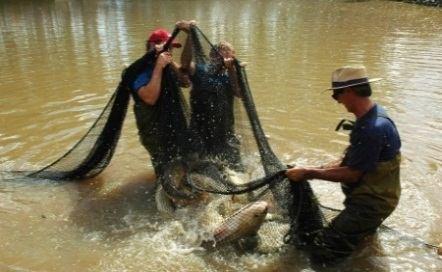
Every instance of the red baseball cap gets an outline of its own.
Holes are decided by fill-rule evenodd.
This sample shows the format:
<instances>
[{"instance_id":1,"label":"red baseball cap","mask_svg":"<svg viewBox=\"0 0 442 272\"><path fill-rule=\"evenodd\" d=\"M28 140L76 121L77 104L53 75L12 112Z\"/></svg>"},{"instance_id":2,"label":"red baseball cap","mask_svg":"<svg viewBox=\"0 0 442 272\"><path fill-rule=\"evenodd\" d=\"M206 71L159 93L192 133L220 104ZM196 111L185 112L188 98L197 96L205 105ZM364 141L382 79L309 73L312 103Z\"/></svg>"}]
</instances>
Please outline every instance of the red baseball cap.
<instances>
[{"instance_id":1,"label":"red baseball cap","mask_svg":"<svg viewBox=\"0 0 442 272\"><path fill-rule=\"evenodd\" d=\"M150 35L148 39L149 44L151 42L152 42L156 44L163 43L167 41L171 36L171 35L167 30L159 28L159 29L154 30ZM172 42L172 47L179 48L182 46L180 43L173 41Z\"/></svg>"}]
</instances>

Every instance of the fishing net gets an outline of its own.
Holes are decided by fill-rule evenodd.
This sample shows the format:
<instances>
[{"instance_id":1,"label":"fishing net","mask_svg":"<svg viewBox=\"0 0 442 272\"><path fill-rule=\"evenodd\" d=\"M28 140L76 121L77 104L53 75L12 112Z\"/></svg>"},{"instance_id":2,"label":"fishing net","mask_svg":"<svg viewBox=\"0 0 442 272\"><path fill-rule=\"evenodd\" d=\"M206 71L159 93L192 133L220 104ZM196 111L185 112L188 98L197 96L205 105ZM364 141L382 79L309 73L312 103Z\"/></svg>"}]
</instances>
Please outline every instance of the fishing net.
<instances>
[{"instance_id":1,"label":"fishing net","mask_svg":"<svg viewBox=\"0 0 442 272\"><path fill-rule=\"evenodd\" d=\"M290 183L283 173L288 167L281 163L272 150L261 126L248 82L245 68L238 60L234 60L227 73L222 61L223 44L212 44L198 27L191 27L188 33L175 29L165 48L170 46L172 39L185 40L185 45L181 53L181 63L176 68L171 65L164 68L160 96L155 105L151 106L144 104L132 88L132 84L139 74L155 63L158 54L151 50L124 70L120 84L101 114L86 135L70 150L63 156L43 169L28 174L29 177L62 180L79 180L96 176L107 167L112 157L121 133L131 94L135 102L134 109L141 142L150 153L157 177L156 196L160 206L165 205L167 211L173 211L177 206L173 200L196 200L203 194L209 194L213 196L242 194L247 196L245 202L264 200L271 203L270 214L279 215L278 224L273 220L265 220L259 233L265 240L279 245L283 242L302 243L302 236L323 227L324 219L312 190L307 182ZM183 89L183 75L187 76L191 83L191 88ZM179 52L174 52L174 56L180 56Z\"/></svg>"}]
</instances>

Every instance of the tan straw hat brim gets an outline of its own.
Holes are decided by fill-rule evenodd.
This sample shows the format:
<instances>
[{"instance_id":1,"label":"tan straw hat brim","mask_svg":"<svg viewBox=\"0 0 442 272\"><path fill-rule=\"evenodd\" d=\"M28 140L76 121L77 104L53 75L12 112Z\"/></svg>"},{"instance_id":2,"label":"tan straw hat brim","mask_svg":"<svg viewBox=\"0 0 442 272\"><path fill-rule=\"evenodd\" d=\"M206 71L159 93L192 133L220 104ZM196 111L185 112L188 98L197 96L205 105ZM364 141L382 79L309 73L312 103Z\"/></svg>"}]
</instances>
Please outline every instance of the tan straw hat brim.
<instances>
[{"instance_id":1,"label":"tan straw hat brim","mask_svg":"<svg viewBox=\"0 0 442 272\"><path fill-rule=\"evenodd\" d=\"M373 78L365 81L354 83L349 82L349 84L346 84L336 87L327 88L326 90L333 90L345 88L353 86L361 85L378 81L382 80L382 78Z\"/></svg>"}]
</instances>

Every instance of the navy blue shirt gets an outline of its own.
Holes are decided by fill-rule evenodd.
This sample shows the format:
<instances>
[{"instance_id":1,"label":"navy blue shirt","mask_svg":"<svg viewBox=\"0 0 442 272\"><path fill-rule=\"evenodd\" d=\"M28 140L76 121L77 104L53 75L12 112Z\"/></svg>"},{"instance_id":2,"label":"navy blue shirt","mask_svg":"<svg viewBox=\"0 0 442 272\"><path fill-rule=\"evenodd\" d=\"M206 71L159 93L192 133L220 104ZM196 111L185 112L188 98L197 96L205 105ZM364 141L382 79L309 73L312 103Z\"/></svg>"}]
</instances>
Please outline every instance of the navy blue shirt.
<instances>
[{"instance_id":1,"label":"navy blue shirt","mask_svg":"<svg viewBox=\"0 0 442 272\"><path fill-rule=\"evenodd\" d=\"M350 145L346 150L342 165L365 172L371 171L376 168L377 162L381 162L391 160L399 153L401 145L399 134L394 123L388 116L383 108L375 104L365 115L357 119L350 135Z\"/></svg>"},{"instance_id":2,"label":"navy blue shirt","mask_svg":"<svg viewBox=\"0 0 442 272\"><path fill-rule=\"evenodd\" d=\"M191 129L196 131L204 138L207 145L220 146L225 145L228 140L234 135L234 112L233 108L234 102L234 94L229 77L226 71L219 73L214 72L210 64L197 64L195 68L195 73L191 78L193 85L190 95L190 99L192 110L191 122L190 123Z\"/></svg>"},{"instance_id":3,"label":"navy blue shirt","mask_svg":"<svg viewBox=\"0 0 442 272\"><path fill-rule=\"evenodd\" d=\"M195 72L193 76L191 76L192 81L194 85L198 86L197 88L205 91L206 92L210 92L214 93L221 92L231 92L231 87L229 77L227 72L217 74L211 71L210 65L204 64L196 64L195 68Z\"/></svg>"}]
</instances>

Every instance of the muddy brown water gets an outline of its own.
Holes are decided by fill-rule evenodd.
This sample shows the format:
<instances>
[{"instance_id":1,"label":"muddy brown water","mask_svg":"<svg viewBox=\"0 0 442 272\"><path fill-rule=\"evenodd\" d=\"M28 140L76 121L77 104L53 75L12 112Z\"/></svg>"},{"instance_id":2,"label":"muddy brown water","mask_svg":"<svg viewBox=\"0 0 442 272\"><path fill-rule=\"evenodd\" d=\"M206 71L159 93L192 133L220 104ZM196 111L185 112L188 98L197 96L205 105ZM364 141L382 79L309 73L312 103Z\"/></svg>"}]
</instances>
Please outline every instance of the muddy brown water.
<instances>
[{"instance_id":1,"label":"muddy brown water","mask_svg":"<svg viewBox=\"0 0 442 272\"><path fill-rule=\"evenodd\" d=\"M197 19L200 27L212 41L228 40L235 46L239 60L246 61L249 80L261 121L274 151L283 162L301 165L321 164L339 157L347 144L348 134L333 132L339 119L352 117L323 90L328 87L331 70L345 64L365 64L371 76L385 79L374 86L373 99L385 107L400 129L403 145L402 181L403 191L399 207L385 223L401 233L381 232L377 240L361 251L340 270L356 271L441 271L442 260L415 240L402 235L408 234L434 244L442 242L442 134L442 9L388 1L98 1L57 1L1 1L0 9L0 170L10 170L44 166L60 156L82 136L95 120L117 85L123 67L142 55L149 30L161 26L171 29L178 19ZM80 183L56 183L48 181L0 180L0 271L313 271L304 256L292 249L269 254L224 252L205 254L189 246L190 235L175 221L163 222L155 212L150 191L154 179L148 156L138 143L133 117L130 113L115 158L110 167L96 179ZM342 195L337 185L313 180L315 190L323 204L341 208Z\"/></svg>"}]
</instances>

